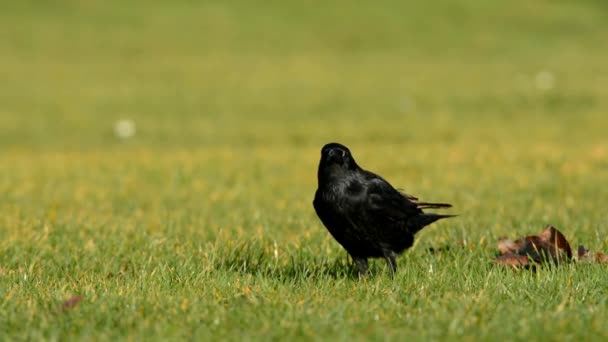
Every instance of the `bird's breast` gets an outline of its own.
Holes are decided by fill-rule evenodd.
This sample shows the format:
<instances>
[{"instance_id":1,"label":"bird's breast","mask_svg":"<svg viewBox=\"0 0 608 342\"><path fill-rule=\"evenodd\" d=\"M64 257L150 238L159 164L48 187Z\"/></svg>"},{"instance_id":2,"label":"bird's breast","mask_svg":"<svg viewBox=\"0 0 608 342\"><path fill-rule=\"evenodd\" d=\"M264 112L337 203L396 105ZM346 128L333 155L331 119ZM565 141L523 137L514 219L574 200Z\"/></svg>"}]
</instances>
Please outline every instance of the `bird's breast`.
<instances>
[{"instance_id":1,"label":"bird's breast","mask_svg":"<svg viewBox=\"0 0 608 342\"><path fill-rule=\"evenodd\" d=\"M352 181L346 185L345 190L346 195L352 196L356 196L360 195L364 191L364 187L363 186L360 182Z\"/></svg>"}]
</instances>

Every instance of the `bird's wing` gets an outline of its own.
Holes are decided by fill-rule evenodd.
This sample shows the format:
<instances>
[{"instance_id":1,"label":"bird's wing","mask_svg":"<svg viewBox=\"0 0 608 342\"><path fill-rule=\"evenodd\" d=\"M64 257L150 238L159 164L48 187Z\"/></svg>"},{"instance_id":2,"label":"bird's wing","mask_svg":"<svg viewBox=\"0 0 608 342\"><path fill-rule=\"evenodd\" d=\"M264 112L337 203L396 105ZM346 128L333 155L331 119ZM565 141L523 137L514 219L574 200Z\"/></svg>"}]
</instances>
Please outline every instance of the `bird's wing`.
<instances>
[{"instance_id":1,"label":"bird's wing","mask_svg":"<svg viewBox=\"0 0 608 342\"><path fill-rule=\"evenodd\" d=\"M370 180L367 190L367 200L370 209L382 216L394 221L401 221L422 213L422 211L413 197L405 196L393 187L387 182L381 178L377 177Z\"/></svg>"}]
</instances>

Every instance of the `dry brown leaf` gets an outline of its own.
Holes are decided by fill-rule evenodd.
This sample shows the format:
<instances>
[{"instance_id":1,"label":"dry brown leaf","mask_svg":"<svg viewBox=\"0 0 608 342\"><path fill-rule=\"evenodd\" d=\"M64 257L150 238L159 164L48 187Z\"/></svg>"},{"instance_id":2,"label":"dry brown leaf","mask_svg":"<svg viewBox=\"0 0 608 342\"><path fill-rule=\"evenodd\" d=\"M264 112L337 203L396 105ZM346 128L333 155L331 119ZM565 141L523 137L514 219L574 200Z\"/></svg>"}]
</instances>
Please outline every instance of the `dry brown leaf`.
<instances>
[{"instance_id":1,"label":"dry brown leaf","mask_svg":"<svg viewBox=\"0 0 608 342\"><path fill-rule=\"evenodd\" d=\"M572 258L572 253L571 248L569 243L563 234L553 226L547 226L544 230L539 236L541 240L549 245L551 249L551 255L559 261L563 261L564 259L569 260Z\"/></svg>"},{"instance_id":2,"label":"dry brown leaf","mask_svg":"<svg viewBox=\"0 0 608 342\"><path fill-rule=\"evenodd\" d=\"M64 312L75 308L83 299L83 297L81 296L76 295L71 297L63 302L60 308Z\"/></svg>"},{"instance_id":3,"label":"dry brown leaf","mask_svg":"<svg viewBox=\"0 0 608 342\"><path fill-rule=\"evenodd\" d=\"M525 267L529 265L529 260L527 256L523 256L514 254L505 254L507 255L502 255L496 258L493 262L493 263L498 264L509 266L511 266L515 268Z\"/></svg>"},{"instance_id":4,"label":"dry brown leaf","mask_svg":"<svg viewBox=\"0 0 608 342\"><path fill-rule=\"evenodd\" d=\"M595 261L598 263L604 264L608 264L608 254L600 252L597 252L595 257Z\"/></svg>"},{"instance_id":5,"label":"dry brown leaf","mask_svg":"<svg viewBox=\"0 0 608 342\"><path fill-rule=\"evenodd\" d=\"M572 258L571 248L568 242L562 233L552 226L548 226L538 235L529 236L516 240L512 240L504 238L500 239L497 246L501 255L495 261L495 263L506 265L517 266L527 265L531 262L542 263L550 261L556 264L561 262L568 261Z\"/></svg>"},{"instance_id":6,"label":"dry brown leaf","mask_svg":"<svg viewBox=\"0 0 608 342\"><path fill-rule=\"evenodd\" d=\"M519 267L527 267L534 263L540 264L550 262L557 264L572 260L573 256L570 244L562 233L553 226L548 226L538 235L527 236L516 240L505 238L498 239L497 247L499 251L499 255L493 262L497 264ZM576 256L576 260L582 262L593 262L603 264L608 264L608 254L600 252L593 253L586 249L583 245L579 245Z\"/></svg>"},{"instance_id":7,"label":"dry brown leaf","mask_svg":"<svg viewBox=\"0 0 608 342\"><path fill-rule=\"evenodd\" d=\"M594 257L592 253L582 245L579 245L577 253L577 261L582 262L595 262Z\"/></svg>"},{"instance_id":8,"label":"dry brown leaf","mask_svg":"<svg viewBox=\"0 0 608 342\"><path fill-rule=\"evenodd\" d=\"M600 252L598 252L594 254L587 249L582 245L579 245L578 250L578 261L583 262L593 262L603 264L608 264L608 254Z\"/></svg>"},{"instance_id":9,"label":"dry brown leaf","mask_svg":"<svg viewBox=\"0 0 608 342\"><path fill-rule=\"evenodd\" d=\"M589 250L586 249L583 245L579 245L577 255L579 260L585 260L589 258L590 258L591 254Z\"/></svg>"},{"instance_id":10,"label":"dry brown leaf","mask_svg":"<svg viewBox=\"0 0 608 342\"><path fill-rule=\"evenodd\" d=\"M520 240L516 241L506 238L500 238L498 242L498 246L497 246L501 254L503 255L516 253L519 249L521 245L521 241Z\"/></svg>"}]
</instances>

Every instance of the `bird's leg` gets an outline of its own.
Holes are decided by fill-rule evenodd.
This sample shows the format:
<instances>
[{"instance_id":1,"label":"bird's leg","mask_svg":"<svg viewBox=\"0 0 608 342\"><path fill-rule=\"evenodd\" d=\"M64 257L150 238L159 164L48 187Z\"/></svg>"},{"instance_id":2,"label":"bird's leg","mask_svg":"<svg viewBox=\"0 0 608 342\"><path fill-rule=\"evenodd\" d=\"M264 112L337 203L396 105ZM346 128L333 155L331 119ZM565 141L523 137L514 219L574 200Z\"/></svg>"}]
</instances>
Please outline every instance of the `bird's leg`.
<instances>
[{"instance_id":1,"label":"bird's leg","mask_svg":"<svg viewBox=\"0 0 608 342\"><path fill-rule=\"evenodd\" d=\"M368 262L367 258L353 257L354 263L360 277L364 277L366 275L368 268Z\"/></svg>"},{"instance_id":2,"label":"bird's leg","mask_svg":"<svg viewBox=\"0 0 608 342\"><path fill-rule=\"evenodd\" d=\"M386 260L387 264L390 269L391 273L391 278L394 277L395 274L397 269L396 257L395 253L391 251L388 251L384 253L384 256Z\"/></svg>"}]
</instances>

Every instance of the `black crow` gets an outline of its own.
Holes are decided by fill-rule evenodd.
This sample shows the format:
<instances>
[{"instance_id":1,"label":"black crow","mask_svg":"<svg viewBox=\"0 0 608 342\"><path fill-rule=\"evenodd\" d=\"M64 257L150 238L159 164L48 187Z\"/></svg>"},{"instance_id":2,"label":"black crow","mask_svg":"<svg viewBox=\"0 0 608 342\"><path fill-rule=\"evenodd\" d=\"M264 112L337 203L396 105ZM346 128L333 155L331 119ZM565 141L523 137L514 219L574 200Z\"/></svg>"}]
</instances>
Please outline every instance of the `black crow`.
<instances>
[{"instance_id":1,"label":"black crow","mask_svg":"<svg viewBox=\"0 0 608 342\"><path fill-rule=\"evenodd\" d=\"M439 219L454 216L425 213L421 209L449 208L451 204L419 202L417 198L398 191L380 176L359 167L347 147L337 143L329 143L322 148L318 174L318 186L313 203L316 213L333 237L343 246L353 259L359 275L365 276L368 266L368 258L381 257L385 259L393 276L397 267L395 257L413 245L415 234L424 227Z\"/></svg>"}]
</instances>

